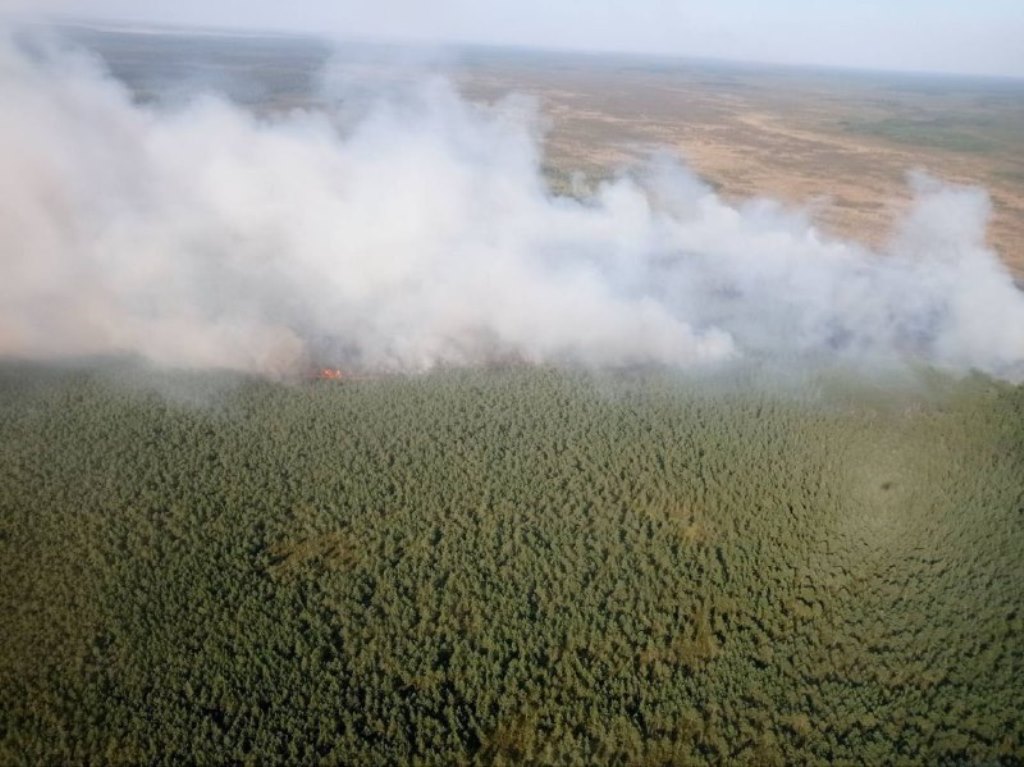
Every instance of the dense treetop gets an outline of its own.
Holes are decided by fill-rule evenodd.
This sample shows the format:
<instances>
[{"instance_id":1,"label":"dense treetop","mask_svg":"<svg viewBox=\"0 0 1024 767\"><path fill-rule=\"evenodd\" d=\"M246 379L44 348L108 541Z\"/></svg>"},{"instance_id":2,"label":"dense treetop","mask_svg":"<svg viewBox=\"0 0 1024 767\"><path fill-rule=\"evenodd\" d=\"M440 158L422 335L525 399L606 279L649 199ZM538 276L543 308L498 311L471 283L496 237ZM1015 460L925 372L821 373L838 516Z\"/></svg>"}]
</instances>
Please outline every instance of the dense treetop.
<instances>
[{"instance_id":1,"label":"dense treetop","mask_svg":"<svg viewBox=\"0 0 1024 767\"><path fill-rule=\"evenodd\" d=\"M284 763L364 764L555 763L1020 763L1024 754L1024 390L978 377L954 381L932 374L900 391L824 375L795 389L687 380L665 372L594 374L531 368L439 372L425 376L283 384L211 373L157 373L126 365L62 368L5 363L0 375L0 763Z\"/></svg>"}]
</instances>

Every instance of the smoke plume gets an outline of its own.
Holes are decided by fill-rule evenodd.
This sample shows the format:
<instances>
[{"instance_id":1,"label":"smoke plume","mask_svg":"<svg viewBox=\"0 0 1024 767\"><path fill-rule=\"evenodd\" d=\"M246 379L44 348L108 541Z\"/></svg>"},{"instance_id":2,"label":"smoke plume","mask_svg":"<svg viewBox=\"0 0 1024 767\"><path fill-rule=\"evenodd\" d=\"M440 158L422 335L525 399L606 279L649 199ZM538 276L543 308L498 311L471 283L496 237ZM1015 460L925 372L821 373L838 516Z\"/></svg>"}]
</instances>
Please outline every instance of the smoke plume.
<instances>
[{"instance_id":1,"label":"smoke plume","mask_svg":"<svg viewBox=\"0 0 1024 767\"><path fill-rule=\"evenodd\" d=\"M915 205L881 253L823 235L804 217L763 199L729 205L679 162L660 157L578 199L554 194L543 180L537 124L528 105L514 99L487 105L469 103L442 80L372 101L355 118L308 110L261 118L207 94L175 106L141 105L93 59L74 52L28 53L8 41L0 45L0 196L0 354L38 357L135 352L160 363L280 373L314 360L376 369L419 370L440 364L473 364L498 359L595 365L663 364L690 368L743 358L833 358L866 363L913 359L949 368L1015 376L1024 362L1024 297L984 238L989 202L985 192L914 176Z\"/></svg>"}]
</instances>

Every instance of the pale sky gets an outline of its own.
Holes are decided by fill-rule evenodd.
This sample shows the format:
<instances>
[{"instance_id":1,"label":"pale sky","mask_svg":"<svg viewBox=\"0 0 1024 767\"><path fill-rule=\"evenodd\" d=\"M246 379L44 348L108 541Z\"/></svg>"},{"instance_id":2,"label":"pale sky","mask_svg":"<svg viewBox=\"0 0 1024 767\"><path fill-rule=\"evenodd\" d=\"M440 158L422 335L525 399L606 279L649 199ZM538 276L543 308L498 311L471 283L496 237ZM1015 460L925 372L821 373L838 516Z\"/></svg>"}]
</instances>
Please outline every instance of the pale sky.
<instances>
[{"instance_id":1,"label":"pale sky","mask_svg":"<svg viewBox=\"0 0 1024 767\"><path fill-rule=\"evenodd\" d=\"M561 49L617 51L798 64L813 64L879 69L975 73L1024 77L1024 0L677 0L330 0L0 0L0 7L15 12L39 12L82 19L310 32L342 38L448 43L509 44Z\"/></svg>"}]
</instances>

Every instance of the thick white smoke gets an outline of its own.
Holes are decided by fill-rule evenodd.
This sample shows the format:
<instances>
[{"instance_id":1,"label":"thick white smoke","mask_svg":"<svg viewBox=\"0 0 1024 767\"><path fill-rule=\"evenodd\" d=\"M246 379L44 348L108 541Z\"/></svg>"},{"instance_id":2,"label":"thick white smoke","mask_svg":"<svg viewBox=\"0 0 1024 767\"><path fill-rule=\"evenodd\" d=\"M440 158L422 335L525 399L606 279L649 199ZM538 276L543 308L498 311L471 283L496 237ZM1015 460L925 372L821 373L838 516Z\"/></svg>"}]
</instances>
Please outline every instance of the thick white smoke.
<instances>
[{"instance_id":1,"label":"thick white smoke","mask_svg":"<svg viewBox=\"0 0 1024 767\"><path fill-rule=\"evenodd\" d=\"M985 192L914 179L917 203L883 254L824 237L805 219L765 201L728 205L685 168L669 160L654 160L645 172L604 184L587 200L553 195L540 173L539 145L528 109L515 100L485 107L465 102L445 83L432 82L401 98L383 99L355 120L308 112L259 119L220 99L204 96L183 107L140 106L94 62L78 54L27 55L11 44L0 45L0 354L37 356L135 352L159 362L273 372L293 369L311 358L375 368L419 370L440 363L469 364L496 358L608 365L647 363L692 366L745 356L838 356L860 361L914 358L945 366L1012 375L1024 359L1024 297L983 239L989 205Z\"/></svg>"}]
</instances>

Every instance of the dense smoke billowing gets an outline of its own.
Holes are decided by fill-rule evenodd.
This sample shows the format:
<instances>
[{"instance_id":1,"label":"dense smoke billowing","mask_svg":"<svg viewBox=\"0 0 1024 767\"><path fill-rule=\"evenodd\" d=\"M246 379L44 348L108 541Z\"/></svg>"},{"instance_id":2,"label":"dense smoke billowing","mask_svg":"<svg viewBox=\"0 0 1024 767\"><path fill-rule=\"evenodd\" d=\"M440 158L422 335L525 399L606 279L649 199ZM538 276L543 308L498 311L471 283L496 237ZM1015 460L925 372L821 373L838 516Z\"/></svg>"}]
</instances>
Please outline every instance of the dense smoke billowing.
<instances>
[{"instance_id":1,"label":"dense smoke billowing","mask_svg":"<svg viewBox=\"0 0 1024 767\"><path fill-rule=\"evenodd\" d=\"M609 365L654 363L688 367L747 357L836 357L859 362L912 359L1013 377L1024 359L1024 297L983 239L990 206L985 192L914 178L916 202L883 254L822 236L806 219L763 200L737 206L725 202L683 166L664 158L607 184L583 200L554 195L544 184L534 119L519 100L474 106L441 81L379 100L354 119L307 111L260 119L223 100L205 95L183 106L141 106L90 58L68 52L29 55L8 43L0 45L0 244L0 353L39 357L130 352L164 363L284 373L315 359L377 369L412 370L501 359Z\"/></svg>"}]
</instances>

